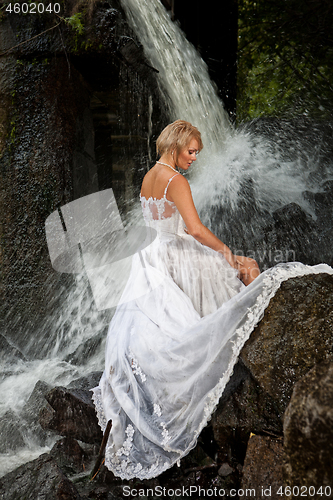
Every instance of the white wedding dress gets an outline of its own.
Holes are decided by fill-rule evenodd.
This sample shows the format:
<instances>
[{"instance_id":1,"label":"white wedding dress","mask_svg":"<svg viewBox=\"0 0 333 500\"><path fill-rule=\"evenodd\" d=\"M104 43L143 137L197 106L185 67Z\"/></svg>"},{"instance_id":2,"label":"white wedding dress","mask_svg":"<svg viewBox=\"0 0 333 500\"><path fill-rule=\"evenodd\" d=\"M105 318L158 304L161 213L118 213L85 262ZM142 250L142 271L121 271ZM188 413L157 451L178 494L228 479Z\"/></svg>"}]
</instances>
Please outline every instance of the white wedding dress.
<instances>
[{"instance_id":1,"label":"white wedding dress","mask_svg":"<svg viewBox=\"0 0 333 500\"><path fill-rule=\"evenodd\" d=\"M297 263L281 264L263 273L246 288L238 279L235 271L220 254L201 244L185 232L184 223L174 203L166 200L167 186L162 199L141 198L143 214L150 239L133 258L131 273L119 305L110 325L106 345L105 370L98 386L93 389L93 397L100 426L104 430L108 421L112 419L112 426L105 454L105 465L116 475L124 479L138 478L145 479L155 477L176 463L194 447L200 432L210 418L231 375L241 349L282 282L290 277L321 272L333 273L332 269L324 264L312 267Z\"/></svg>"}]
</instances>

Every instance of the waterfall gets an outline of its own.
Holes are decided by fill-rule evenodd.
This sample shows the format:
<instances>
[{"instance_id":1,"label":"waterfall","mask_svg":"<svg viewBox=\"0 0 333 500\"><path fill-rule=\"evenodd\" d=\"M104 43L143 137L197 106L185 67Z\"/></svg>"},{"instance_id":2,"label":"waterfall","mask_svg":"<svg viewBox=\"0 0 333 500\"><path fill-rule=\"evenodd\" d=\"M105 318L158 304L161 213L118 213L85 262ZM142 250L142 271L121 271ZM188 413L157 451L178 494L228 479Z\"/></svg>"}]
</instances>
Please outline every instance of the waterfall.
<instances>
[{"instance_id":1,"label":"waterfall","mask_svg":"<svg viewBox=\"0 0 333 500\"><path fill-rule=\"evenodd\" d=\"M180 118L189 121L201 131L204 143L211 152L232 135L232 128L222 102L218 97L215 89L209 77L207 66L176 24L172 22L168 13L159 0L123 0L122 6L133 29L144 47L145 53L152 66L159 71L159 83L172 121Z\"/></svg>"}]
</instances>

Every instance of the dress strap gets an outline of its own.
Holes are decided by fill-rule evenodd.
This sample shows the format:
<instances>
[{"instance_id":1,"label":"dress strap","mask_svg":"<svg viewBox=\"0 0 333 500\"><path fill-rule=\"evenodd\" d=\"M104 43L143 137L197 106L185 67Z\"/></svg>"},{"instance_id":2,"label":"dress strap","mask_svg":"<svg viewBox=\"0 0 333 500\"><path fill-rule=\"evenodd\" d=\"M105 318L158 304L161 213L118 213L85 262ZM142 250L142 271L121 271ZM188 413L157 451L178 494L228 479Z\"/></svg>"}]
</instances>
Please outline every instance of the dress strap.
<instances>
[{"instance_id":1,"label":"dress strap","mask_svg":"<svg viewBox=\"0 0 333 500\"><path fill-rule=\"evenodd\" d=\"M168 188L170 183L173 179L175 177L178 175L180 175L179 171L178 173L172 176L169 180L164 191L164 197L166 197L167 191Z\"/></svg>"}]
</instances>

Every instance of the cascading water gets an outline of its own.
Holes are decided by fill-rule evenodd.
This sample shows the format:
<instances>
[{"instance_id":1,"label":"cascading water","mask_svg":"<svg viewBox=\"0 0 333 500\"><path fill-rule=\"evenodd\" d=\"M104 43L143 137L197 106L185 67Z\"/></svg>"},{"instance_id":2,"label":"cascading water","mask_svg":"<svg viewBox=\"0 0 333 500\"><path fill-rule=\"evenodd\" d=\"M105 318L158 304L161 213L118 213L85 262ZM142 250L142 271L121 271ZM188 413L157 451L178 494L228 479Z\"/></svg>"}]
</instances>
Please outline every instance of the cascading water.
<instances>
[{"instance_id":1,"label":"cascading water","mask_svg":"<svg viewBox=\"0 0 333 500\"><path fill-rule=\"evenodd\" d=\"M171 120L175 120L179 118L186 119L198 127L202 133L204 142L211 153L220 148L220 143L226 141L232 133L232 128L222 102L218 98L214 87L208 75L207 67L194 48L187 40L178 26L171 21L167 12L159 0L143 0L139 2L132 0L126 1L121 2L131 25L144 47L145 52L152 65L159 71L159 80L162 92L165 98Z\"/></svg>"},{"instance_id":2,"label":"cascading water","mask_svg":"<svg viewBox=\"0 0 333 500\"><path fill-rule=\"evenodd\" d=\"M191 174L191 184L195 200L203 221L234 249L249 253L258 258L258 252L266 252L269 245L278 250L279 239L272 228L280 220L275 213L287 204L296 203L304 216L306 225L311 214L319 223L315 234L321 238L321 245L316 245L318 252L311 253L311 260L331 263L325 255L325 247L331 246L330 218L320 218L320 211L332 186L329 182L333 177L333 171L329 146L309 124L296 131L293 125L276 126L269 120L238 130L234 130L208 76L206 65L187 41L178 27L171 20L159 0L125 0L123 7L141 42L152 65L159 70L160 86L166 97L165 101L171 120L181 118L190 121L201 130L205 147ZM95 309L85 276L78 276L69 294L63 297L57 324L46 320L44 338L50 338L40 360L21 359L17 356L2 358L2 377L0 383L0 414L3 433L0 444L0 475L4 474L19 464L33 458L49 448L54 437L37 438L25 417L27 400L37 381L41 380L51 385L68 385L75 379L103 368L105 330L112 314L112 309L102 314ZM7 447L4 431L14 424L16 434L21 438ZM84 345L94 339L96 348L88 353ZM275 256L261 259L263 265L273 264ZM288 260L285 254L280 254L280 260ZM138 220L136 212L131 222Z\"/></svg>"}]
</instances>

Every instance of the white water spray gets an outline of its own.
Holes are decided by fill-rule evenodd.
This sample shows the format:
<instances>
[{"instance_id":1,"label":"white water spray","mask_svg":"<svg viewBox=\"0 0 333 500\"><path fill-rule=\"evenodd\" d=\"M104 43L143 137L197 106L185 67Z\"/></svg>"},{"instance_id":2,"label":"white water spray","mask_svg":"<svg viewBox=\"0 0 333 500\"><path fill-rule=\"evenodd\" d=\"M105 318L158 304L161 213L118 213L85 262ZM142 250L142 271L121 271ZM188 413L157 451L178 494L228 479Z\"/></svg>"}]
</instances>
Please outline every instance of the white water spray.
<instances>
[{"instance_id":1,"label":"white water spray","mask_svg":"<svg viewBox=\"0 0 333 500\"><path fill-rule=\"evenodd\" d=\"M162 91L166 91L171 120L182 118L196 125L202 133L204 148L190 173L192 192L199 212L205 211L205 222L210 225L207 207L213 205L222 207L227 205L233 209L246 200L240 189L246 180L251 179L253 186L258 211L271 213L280 207L294 202L314 215L303 195L305 190L320 191L320 182L333 177L331 164L326 172L321 171L319 183L317 174L318 166L314 144L306 144L310 152L304 155L304 137L295 136L295 143L291 145L292 155L284 155L273 145L283 142L275 132L269 139L262 137L254 137L252 133L234 129L209 77L206 65L193 46L189 43L180 29L171 19L159 0L122 0L122 5L126 13L128 20L143 46L146 55L151 64L159 71L158 79Z\"/></svg>"}]
</instances>

